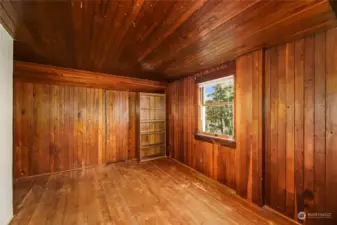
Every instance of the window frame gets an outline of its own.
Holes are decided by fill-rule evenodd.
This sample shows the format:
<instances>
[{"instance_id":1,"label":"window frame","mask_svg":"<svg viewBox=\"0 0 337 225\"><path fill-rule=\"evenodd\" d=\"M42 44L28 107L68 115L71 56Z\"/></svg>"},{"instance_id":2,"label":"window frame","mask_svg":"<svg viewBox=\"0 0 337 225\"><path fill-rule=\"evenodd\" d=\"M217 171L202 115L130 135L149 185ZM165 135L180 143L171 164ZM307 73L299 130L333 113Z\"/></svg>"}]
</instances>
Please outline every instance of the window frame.
<instances>
[{"instance_id":1,"label":"window frame","mask_svg":"<svg viewBox=\"0 0 337 225\"><path fill-rule=\"evenodd\" d=\"M196 137L196 139L206 141L213 143L216 143L221 145L225 145L231 147L235 147L236 129L236 113L235 111L236 101L235 74L229 74L231 75L224 76L220 78L216 79L209 80L205 82L200 83L199 82L197 87L198 89L198 131ZM224 106L226 105L232 105L233 115L233 136L218 134L203 131L203 123L204 119L203 112L203 107L208 106ZM216 103L204 104L204 90L205 86L208 86L214 84L221 83L221 81L224 81L230 78L231 76L233 80L233 84L234 98L232 102L226 102Z\"/></svg>"}]
</instances>

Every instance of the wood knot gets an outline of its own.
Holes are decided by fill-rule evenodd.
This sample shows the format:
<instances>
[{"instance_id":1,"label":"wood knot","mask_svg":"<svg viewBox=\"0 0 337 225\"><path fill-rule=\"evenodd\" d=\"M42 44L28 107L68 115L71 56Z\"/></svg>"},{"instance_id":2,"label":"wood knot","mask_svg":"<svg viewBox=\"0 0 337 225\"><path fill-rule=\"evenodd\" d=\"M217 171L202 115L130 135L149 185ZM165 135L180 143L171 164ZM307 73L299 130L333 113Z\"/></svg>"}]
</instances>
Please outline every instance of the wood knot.
<instances>
[{"instance_id":1,"label":"wood knot","mask_svg":"<svg viewBox=\"0 0 337 225\"><path fill-rule=\"evenodd\" d=\"M312 190L306 189L305 189L303 193L304 207L306 208L310 207L311 208L314 204L315 195L314 194Z\"/></svg>"}]
</instances>

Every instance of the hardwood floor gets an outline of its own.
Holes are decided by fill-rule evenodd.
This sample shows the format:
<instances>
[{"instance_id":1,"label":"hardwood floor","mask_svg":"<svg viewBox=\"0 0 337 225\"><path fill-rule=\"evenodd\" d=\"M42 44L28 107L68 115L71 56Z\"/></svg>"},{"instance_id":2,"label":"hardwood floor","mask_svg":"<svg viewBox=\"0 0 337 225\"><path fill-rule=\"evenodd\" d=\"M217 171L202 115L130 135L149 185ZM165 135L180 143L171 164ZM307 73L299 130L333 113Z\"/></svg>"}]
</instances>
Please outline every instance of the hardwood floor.
<instances>
[{"instance_id":1,"label":"hardwood floor","mask_svg":"<svg viewBox=\"0 0 337 225\"><path fill-rule=\"evenodd\" d=\"M257 207L236 195L234 191L221 184L214 181L195 171L169 159L160 159L139 164L135 161L114 164L36 177L19 179L14 185L14 201L16 214L11 224L125 224L208 224L212 225L225 224L291 224L291 221L272 213L266 209Z\"/></svg>"}]
</instances>

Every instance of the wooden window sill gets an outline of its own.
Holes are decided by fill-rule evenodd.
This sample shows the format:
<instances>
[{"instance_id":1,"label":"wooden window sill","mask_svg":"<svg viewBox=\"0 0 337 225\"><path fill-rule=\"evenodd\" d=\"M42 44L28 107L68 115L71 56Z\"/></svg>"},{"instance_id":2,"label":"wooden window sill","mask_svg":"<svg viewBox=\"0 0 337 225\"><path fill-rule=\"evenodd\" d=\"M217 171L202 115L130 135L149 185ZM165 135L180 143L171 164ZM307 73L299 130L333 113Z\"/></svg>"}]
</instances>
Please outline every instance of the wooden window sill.
<instances>
[{"instance_id":1,"label":"wooden window sill","mask_svg":"<svg viewBox=\"0 0 337 225\"><path fill-rule=\"evenodd\" d=\"M219 137L212 136L199 133L195 133L197 134L194 134L194 138L197 140L208 142L214 144L221 145L219 146L224 146L232 148L236 148L236 141L234 140L230 140Z\"/></svg>"}]
</instances>

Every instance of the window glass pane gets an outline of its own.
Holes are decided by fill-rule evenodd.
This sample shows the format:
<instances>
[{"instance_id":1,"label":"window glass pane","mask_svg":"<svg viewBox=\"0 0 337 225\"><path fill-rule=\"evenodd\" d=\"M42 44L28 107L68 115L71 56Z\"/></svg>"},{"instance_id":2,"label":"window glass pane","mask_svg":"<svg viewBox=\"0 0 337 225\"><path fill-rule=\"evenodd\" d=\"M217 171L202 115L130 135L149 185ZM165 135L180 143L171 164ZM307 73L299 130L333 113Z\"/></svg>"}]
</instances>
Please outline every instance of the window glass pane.
<instances>
[{"instance_id":1,"label":"window glass pane","mask_svg":"<svg viewBox=\"0 0 337 225\"><path fill-rule=\"evenodd\" d=\"M223 81L220 83L212 84L204 87L204 98L203 102L204 104L211 103L230 102L234 101L234 82L233 78L230 78Z\"/></svg>"},{"instance_id":2,"label":"window glass pane","mask_svg":"<svg viewBox=\"0 0 337 225\"><path fill-rule=\"evenodd\" d=\"M233 104L227 104L229 105L217 106L204 106L203 109L203 119L204 123L203 128L203 132L217 134L229 136L233 136L234 132L233 108Z\"/></svg>"}]
</instances>

